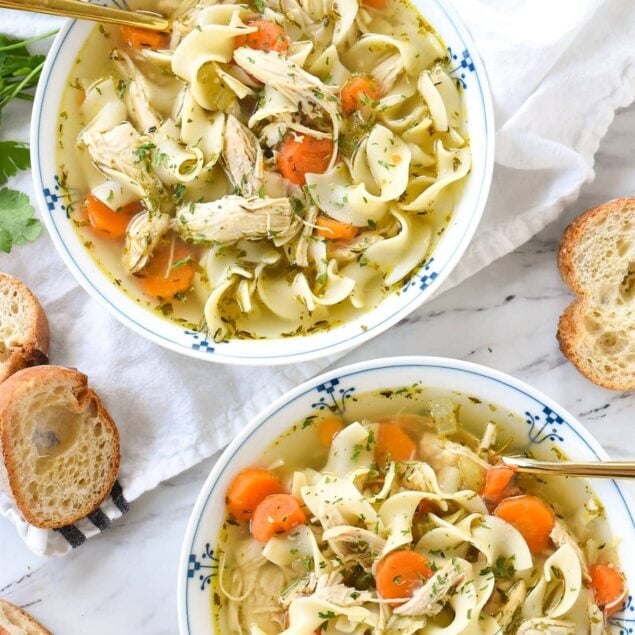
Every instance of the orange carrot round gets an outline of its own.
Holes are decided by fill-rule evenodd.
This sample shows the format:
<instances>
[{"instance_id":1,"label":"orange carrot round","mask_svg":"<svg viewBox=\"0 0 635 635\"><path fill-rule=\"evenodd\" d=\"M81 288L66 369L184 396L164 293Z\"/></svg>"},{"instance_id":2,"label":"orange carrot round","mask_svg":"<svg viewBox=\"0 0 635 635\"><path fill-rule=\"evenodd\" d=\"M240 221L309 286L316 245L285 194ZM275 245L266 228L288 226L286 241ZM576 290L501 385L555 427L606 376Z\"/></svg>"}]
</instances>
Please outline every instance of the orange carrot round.
<instances>
[{"instance_id":1,"label":"orange carrot round","mask_svg":"<svg viewBox=\"0 0 635 635\"><path fill-rule=\"evenodd\" d=\"M168 48L170 40L169 34L162 32L124 25L120 27L120 32L123 39L130 47L139 49L144 48L148 48L156 50Z\"/></svg>"},{"instance_id":2,"label":"orange carrot round","mask_svg":"<svg viewBox=\"0 0 635 635\"><path fill-rule=\"evenodd\" d=\"M236 46L238 47L246 44L249 48L266 51L274 51L284 53L288 52L289 42L289 38L284 29L275 23L267 20L258 19L246 22L247 26L257 27L257 31L249 34L236 37Z\"/></svg>"},{"instance_id":3,"label":"orange carrot round","mask_svg":"<svg viewBox=\"0 0 635 635\"><path fill-rule=\"evenodd\" d=\"M319 215L316 222L317 228L315 234L328 240L335 240L347 242L354 238L357 234L357 229L355 226L332 219L326 216Z\"/></svg>"},{"instance_id":4,"label":"orange carrot round","mask_svg":"<svg viewBox=\"0 0 635 635\"><path fill-rule=\"evenodd\" d=\"M105 238L116 239L124 237L126 232L127 227L132 217L142 209L141 201L136 201L117 210L114 210L92 195L88 195L84 203L84 208L88 222L94 231L99 235Z\"/></svg>"},{"instance_id":5,"label":"orange carrot round","mask_svg":"<svg viewBox=\"0 0 635 635\"><path fill-rule=\"evenodd\" d=\"M281 493L283 489L280 480L268 470L260 468L247 468L239 473L232 482L227 492L226 499L228 509L233 518L239 521L246 521L251 520L255 510L262 501L268 496Z\"/></svg>"},{"instance_id":6,"label":"orange carrot round","mask_svg":"<svg viewBox=\"0 0 635 635\"><path fill-rule=\"evenodd\" d=\"M398 550L390 553L378 563L375 576L377 592L383 599L408 599L416 589L422 586L433 573L427 557L414 551L406 550Z\"/></svg>"},{"instance_id":7,"label":"orange carrot round","mask_svg":"<svg viewBox=\"0 0 635 635\"><path fill-rule=\"evenodd\" d=\"M597 605L609 616L620 610L625 593L625 585L623 576L616 568L609 564L594 564L589 568L589 572L591 579L591 585Z\"/></svg>"},{"instance_id":8,"label":"orange carrot round","mask_svg":"<svg viewBox=\"0 0 635 635\"><path fill-rule=\"evenodd\" d=\"M344 425L340 418L332 416L321 420L318 425L317 433L321 444L327 447L331 446L334 436L343 429Z\"/></svg>"},{"instance_id":9,"label":"orange carrot round","mask_svg":"<svg viewBox=\"0 0 635 635\"><path fill-rule=\"evenodd\" d=\"M363 0L363 4L366 6L376 9L384 9L386 6L386 0Z\"/></svg>"},{"instance_id":10,"label":"orange carrot round","mask_svg":"<svg viewBox=\"0 0 635 635\"><path fill-rule=\"evenodd\" d=\"M494 514L512 525L523 535L532 553L538 553L542 551L548 546L551 532L555 523L555 515L551 508L540 498L530 495L521 495L503 499L495 509Z\"/></svg>"},{"instance_id":11,"label":"orange carrot round","mask_svg":"<svg viewBox=\"0 0 635 635\"><path fill-rule=\"evenodd\" d=\"M340 98L342 110L345 114L350 114L375 101L380 97L380 90L376 81L370 77L361 75L356 75L349 78L340 90Z\"/></svg>"},{"instance_id":12,"label":"orange carrot round","mask_svg":"<svg viewBox=\"0 0 635 635\"><path fill-rule=\"evenodd\" d=\"M179 293L186 292L191 286L195 270L195 264L192 259L193 252L189 246L179 239L173 242L169 241L162 244L155 250L149 263L138 275L138 284L147 295L165 299L170 298Z\"/></svg>"},{"instance_id":13,"label":"orange carrot round","mask_svg":"<svg viewBox=\"0 0 635 635\"><path fill-rule=\"evenodd\" d=\"M257 541L264 543L276 535L286 533L306 522L306 515L302 508L300 503L294 496L287 494L273 494L266 497L256 508L253 514L250 527L252 535Z\"/></svg>"},{"instance_id":14,"label":"orange carrot round","mask_svg":"<svg viewBox=\"0 0 635 635\"><path fill-rule=\"evenodd\" d=\"M380 464L384 464L387 460L400 461L407 461L414 458L416 451L416 444L408 434L400 426L390 423L380 423L377 428L377 439L375 451L375 458Z\"/></svg>"},{"instance_id":15,"label":"orange carrot round","mask_svg":"<svg viewBox=\"0 0 635 635\"><path fill-rule=\"evenodd\" d=\"M328 167L334 148L332 140L326 139L318 139L305 134L298 138L294 134L290 134L285 137L280 147L277 159L277 167L283 177L295 184L302 185L306 183L305 177L307 173L313 173L320 174L325 172Z\"/></svg>"},{"instance_id":16,"label":"orange carrot round","mask_svg":"<svg viewBox=\"0 0 635 635\"><path fill-rule=\"evenodd\" d=\"M514 469L506 466L496 466L487 470L485 480L485 484L482 493L482 497L488 505L496 506L506 495L516 473Z\"/></svg>"}]
</instances>

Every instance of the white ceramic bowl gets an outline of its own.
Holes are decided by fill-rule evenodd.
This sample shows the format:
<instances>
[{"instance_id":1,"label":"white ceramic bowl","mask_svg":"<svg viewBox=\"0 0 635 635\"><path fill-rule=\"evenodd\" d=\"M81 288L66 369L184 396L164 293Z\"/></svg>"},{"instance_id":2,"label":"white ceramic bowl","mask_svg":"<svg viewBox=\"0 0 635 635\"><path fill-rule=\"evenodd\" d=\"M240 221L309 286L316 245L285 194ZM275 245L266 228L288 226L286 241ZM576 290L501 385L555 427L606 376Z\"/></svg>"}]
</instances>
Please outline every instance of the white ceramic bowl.
<instances>
[{"instance_id":1,"label":"white ceramic bowl","mask_svg":"<svg viewBox=\"0 0 635 635\"><path fill-rule=\"evenodd\" d=\"M94 262L69 220L60 192L56 154L57 120L62 94L75 60L92 28L91 23L68 21L56 38L46 62L35 98L31 132L31 153L36 195L41 214L58 251L81 285L125 325L156 343L181 353L215 362L256 365L290 363L316 358L345 350L377 335L407 315L430 297L459 261L474 234L484 209L490 186L494 156L494 133L493 110L486 75L469 34L447 4L439 0L413 0L415 4L447 44L453 67L452 75L463 84L473 159L473 166L450 224L432 255L400 292L392 294L375 309L331 330L300 337L263 340L235 340L217 343L167 320L142 307L118 288Z\"/></svg>"},{"instance_id":2,"label":"white ceramic bowl","mask_svg":"<svg viewBox=\"0 0 635 635\"><path fill-rule=\"evenodd\" d=\"M608 456L595 439L573 416L537 390L503 373L478 365L450 359L426 357L395 357L364 362L331 371L308 381L284 395L252 420L222 454L199 494L186 531L179 564L177 590L179 630L181 635L222 635L214 632L211 617L210 580L215 571L213 552L224 517L225 493L232 478L240 470L256 463L263 451L282 433L317 409L331 407L343 413L350 398L372 391L398 388L420 382L425 386L458 391L496 405L520 416L518 432L537 456L553 458L553 448L574 460L607 460ZM635 589L635 508L615 481L595 480L592 486L605 508L613 535L620 540L619 556L630 589ZM635 608L629 595L626 608L611 619L611 633L619 634L633 633L635 628Z\"/></svg>"}]
</instances>

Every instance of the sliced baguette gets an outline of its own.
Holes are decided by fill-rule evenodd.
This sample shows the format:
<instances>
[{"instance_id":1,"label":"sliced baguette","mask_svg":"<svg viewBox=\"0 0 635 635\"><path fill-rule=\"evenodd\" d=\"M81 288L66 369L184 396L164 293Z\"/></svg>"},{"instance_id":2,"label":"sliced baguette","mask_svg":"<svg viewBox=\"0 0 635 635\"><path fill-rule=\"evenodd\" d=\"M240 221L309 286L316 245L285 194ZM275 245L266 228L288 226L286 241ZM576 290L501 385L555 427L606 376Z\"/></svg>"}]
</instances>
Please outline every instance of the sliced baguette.
<instances>
[{"instance_id":1,"label":"sliced baguette","mask_svg":"<svg viewBox=\"0 0 635 635\"><path fill-rule=\"evenodd\" d=\"M615 390L635 390L635 198L622 198L613 200L587 211L572 222L563 235L558 256L558 265L564 281L579 298L570 304L560 318L557 336L562 351L581 373L598 385Z\"/></svg>"},{"instance_id":2,"label":"sliced baguette","mask_svg":"<svg viewBox=\"0 0 635 635\"><path fill-rule=\"evenodd\" d=\"M27 613L18 607L4 600L0 600L0 635L52 635L51 632L44 627Z\"/></svg>"},{"instance_id":3,"label":"sliced baguette","mask_svg":"<svg viewBox=\"0 0 635 635\"><path fill-rule=\"evenodd\" d=\"M37 366L19 371L0 385L0 485L11 494L19 511L27 522L37 527L56 528L71 524L95 510L112 489L119 467L120 454L118 430L98 395L88 387L86 376L76 370L53 366Z\"/></svg>"},{"instance_id":4,"label":"sliced baguette","mask_svg":"<svg viewBox=\"0 0 635 635\"><path fill-rule=\"evenodd\" d=\"M11 275L0 272L0 383L20 369L48 362L49 332L47 318L39 302L29 289L19 280Z\"/></svg>"}]
</instances>

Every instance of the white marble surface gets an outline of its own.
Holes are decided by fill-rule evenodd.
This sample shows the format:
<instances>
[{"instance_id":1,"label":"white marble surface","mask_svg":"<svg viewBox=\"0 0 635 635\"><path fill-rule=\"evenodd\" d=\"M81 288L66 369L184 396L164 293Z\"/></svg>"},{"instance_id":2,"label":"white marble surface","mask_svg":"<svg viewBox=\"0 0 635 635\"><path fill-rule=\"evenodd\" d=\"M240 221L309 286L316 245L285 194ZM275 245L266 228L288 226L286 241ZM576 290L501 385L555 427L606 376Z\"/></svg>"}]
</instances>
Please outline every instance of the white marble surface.
<instances>
[{"instance_id":1,"label":"white marble surface","mask_svg":"<svg viewBox=\"0 0 635 635\"><path fill-rule=\"evenodd\" d=\"M586 186L579 201L557 222L521 248L430 303L417 320L410 319L346 356L340 364L376 357L401 354L425 354L449 356L485 364L511 374L539 388L579 417L614 458L635 456L631 445L635 395L606 391L587 382L560 354L555 338L557 319L571 296L560 280L555 263L555 251L565 223L582 211L609 198L635 193L635 106L619 113L597 156L597 174L594 182ZM177 632L175 579L181 539L194 499L213 463L213 458L165 483L135 503L129 513L99 537L64 558L46 561L30 554L7 521L0 520L0 596L28 608L57 635L95 635L130 634L173 635Z\"/></svg>"}]
</instances>

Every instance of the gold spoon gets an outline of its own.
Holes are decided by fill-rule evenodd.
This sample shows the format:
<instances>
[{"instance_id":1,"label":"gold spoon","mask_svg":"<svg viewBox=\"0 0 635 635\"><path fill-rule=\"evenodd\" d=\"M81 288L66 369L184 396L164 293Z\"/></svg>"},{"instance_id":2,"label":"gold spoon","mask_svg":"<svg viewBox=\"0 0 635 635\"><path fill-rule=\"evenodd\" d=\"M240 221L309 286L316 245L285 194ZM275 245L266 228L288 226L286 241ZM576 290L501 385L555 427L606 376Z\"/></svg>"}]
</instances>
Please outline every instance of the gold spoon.
<instances>
[{"instance_id":1,"label":"gold spoon","mask_svg":"<svg viewBox=\"0 0 635 635\"><path fill-rule=\"evenodd\" d=\"M113 24L124 25L158 31L170 31L170 21L160 15L147 12L136 12L107 7L78 0L0 0L0 8L14 9L33 12Z\"/></svg>"},{"instance_id":2,"label":"gold spoon","mask_svg":"<svg viewBox=\"0 0 635 635\"><path fill-rule=\"evenodd\" d=\"M521 457L507 457L502 457L503 463L521 473L548 475L592 477L597 478L635 478L635 462L631 461L585 462L576 462L566 461L558 462L534 460Z\"/></svg>"}]
</instances>

